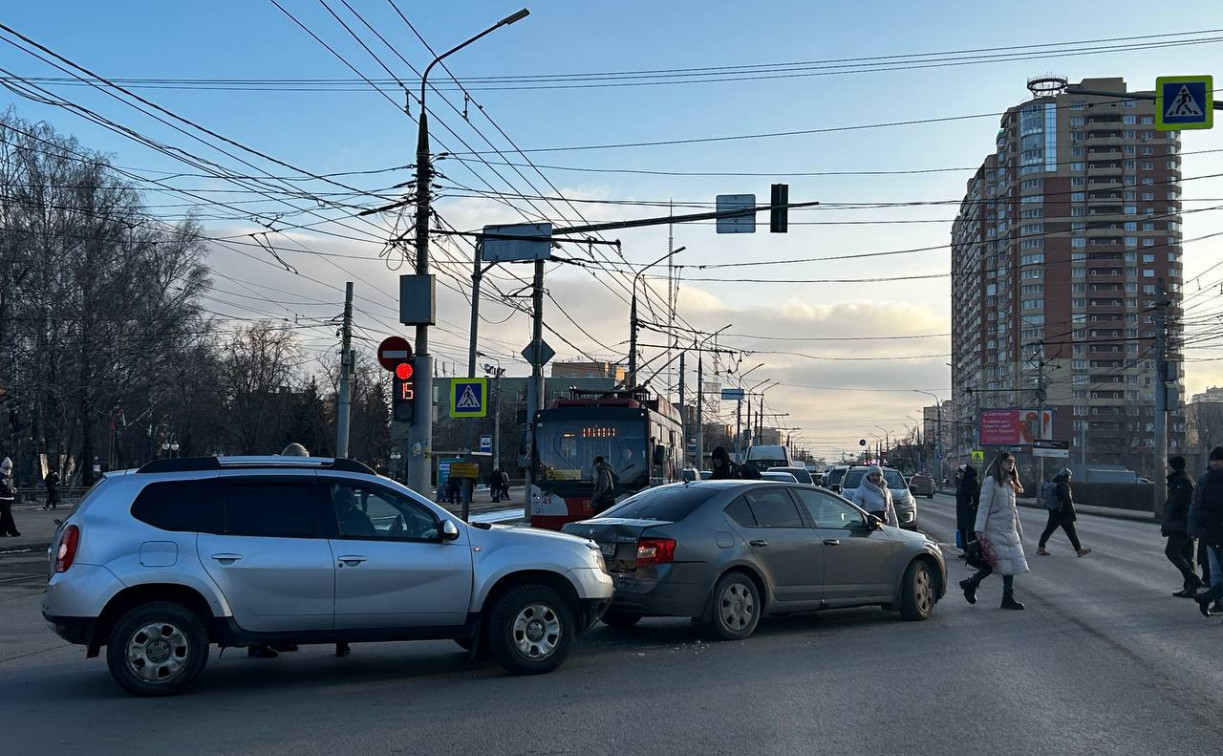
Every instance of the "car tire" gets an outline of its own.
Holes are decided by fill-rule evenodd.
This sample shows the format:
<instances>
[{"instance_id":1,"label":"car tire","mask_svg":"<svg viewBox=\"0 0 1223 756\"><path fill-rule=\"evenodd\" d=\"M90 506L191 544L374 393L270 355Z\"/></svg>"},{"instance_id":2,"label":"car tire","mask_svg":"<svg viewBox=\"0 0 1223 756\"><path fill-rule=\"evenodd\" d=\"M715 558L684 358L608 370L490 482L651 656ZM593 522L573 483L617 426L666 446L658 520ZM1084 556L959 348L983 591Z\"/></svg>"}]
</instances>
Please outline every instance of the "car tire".
<instances>
[{"instance_id":1,"label":"car tire","mask_svg":"<svg viewBox=\"0 0 1223 756\"><path fill-rule=\"evenodd\" d=\"M195 683L206 664L209 651L209 639L203 623L194 612L180 604L169 602L151 602L131 608L113 626L107 642L107 665L116 682L129 693L139 696L164 696L182 693Z\"/></svg>"},{"instance_id":2,"label":"car tire","mask_svg":"<svg viewBox=\"0 0 1223 756\"><path fill-rule=\"evenodd\" d=\"M550 672L559 666L570 653L575 633L571 610L566 601L553 589L545 585L525 584L511 589L497 600L489 616L488 633L489 648L495 660L510 673L524 675Z\"/></svg>"},{"instance_id":3,"label":"car tire","mask_svg":"<svg viewBox=\"0 0 1223 756\"><path fill-rule=\"evenodd\" d=\"M731 572L726 574L718 581L713 593L713 607L711 628L715 636L721 640L742 640L750 636L757 627L763 608L760 592L754 581L742 572Z\"/></svg>"},{"instance_id":4,"label":"car tire","mask_svg":"<svg viewBox=\"0 0 1223 756\"><path fill-rule=\"evenodd\" d=\"M935 602L935 592L934 576L928 563L923 559L917 559L909 565L904 576L902 588L902 598L900 612L903 619L910 621L924 621L931 616Z\"/></svg>"},{"instance_id":5,"label":"car tire","mask_svg":"<svg viewBox=\"0 0 1223 756\"><path fill-rule=\"evenodd\" d=\"M608 626L619 629L625 629L633 627L642 619L643 615L634 613L608 611L602 616L601 621Z\"/></svg>"}]
</instances>

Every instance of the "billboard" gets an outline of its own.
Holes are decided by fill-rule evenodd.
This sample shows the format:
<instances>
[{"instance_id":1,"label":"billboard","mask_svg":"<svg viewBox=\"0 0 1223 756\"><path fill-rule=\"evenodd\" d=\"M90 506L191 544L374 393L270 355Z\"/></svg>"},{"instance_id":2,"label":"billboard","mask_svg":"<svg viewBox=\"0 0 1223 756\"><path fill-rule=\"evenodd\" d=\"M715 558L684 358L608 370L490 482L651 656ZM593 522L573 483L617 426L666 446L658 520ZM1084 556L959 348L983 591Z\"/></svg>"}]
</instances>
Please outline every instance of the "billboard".
<instances>
[{"instance_id":1,"label":"billboard","mask_svg":"<svg viewBox=\"0 0 1223 756\"><path fill-rule=\"evenodd\" d=\"M980 444L984 445L1001 446L1015 446L1030 445L1034 440L1052 439L1053 413L1048 410L993 409L979 411Z\"/></svg>"}]
</instances>

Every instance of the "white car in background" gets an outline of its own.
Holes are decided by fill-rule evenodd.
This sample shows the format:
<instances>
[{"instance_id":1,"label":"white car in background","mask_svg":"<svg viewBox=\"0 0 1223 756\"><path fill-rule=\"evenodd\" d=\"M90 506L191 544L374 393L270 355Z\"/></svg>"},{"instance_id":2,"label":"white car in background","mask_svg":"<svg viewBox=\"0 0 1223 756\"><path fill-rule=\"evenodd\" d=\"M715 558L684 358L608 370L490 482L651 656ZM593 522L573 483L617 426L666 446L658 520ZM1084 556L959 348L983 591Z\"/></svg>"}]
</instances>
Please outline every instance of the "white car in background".
<instances>
[{"instance_id":1,"label":"white car in background","mask_svg":"<svg viewBox=\"0 0 1223 756\"><path fill-rule=\"evenodd\" d=\"M892 497L897 516L899 527L909 530L917 530L917 508L915 499L903 475L893 468L885 467L883 473ZM864 466L853 466L846 471L841 481L841 495L851 501L870 467Z\"/></svg>"}]
</instances>

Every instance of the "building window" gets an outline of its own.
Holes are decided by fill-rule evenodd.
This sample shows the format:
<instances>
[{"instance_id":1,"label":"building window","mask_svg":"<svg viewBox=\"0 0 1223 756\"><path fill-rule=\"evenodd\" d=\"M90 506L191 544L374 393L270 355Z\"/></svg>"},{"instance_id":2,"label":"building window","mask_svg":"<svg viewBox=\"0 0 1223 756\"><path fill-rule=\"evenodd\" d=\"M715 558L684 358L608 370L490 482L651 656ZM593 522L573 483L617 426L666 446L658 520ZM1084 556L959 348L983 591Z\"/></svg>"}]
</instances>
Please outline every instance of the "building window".
<instances>
[{"instance_id":1,"label":"building window","mask_svg":"<svg viewBox=\"0 0 1223 756\"><path fill-rule=\"evenodd\" d=\"M1155 271L1152 269L1145 269L1141 272L1144 278L1155 278Z\"/></svg>"},{"instance_id":2,"label":"building window","mask_svg":"<svg viewBox=\"0 0 1223 756\"><path fill-rule=\"evenodd\" d=\"M1174 171L1179 170L1179 162L1176 160L1169 160L1167 163L1167 168Z\"/></svg>"},{"instance_id":3,"label":"building window","mask_svg":"<svg viewBox=\"0 0 1223 756\"><path fill-rule=\"evenodd\" d=\"M1141 151L1141 156L1154 156L1154 148L1149 146L1144 146Z\"/></svg>"},{"instance_id":4,"label":"building window","mask_svg":"<svg viewBox=\"0 0 1223 756\"><path fill-rule=\"evenodd\" d=\"M1085 187L1087 182L1085 177L1072 177L1070 180L1071 187Z\"/></svg>"},{"instance_id":5,"label":"building window","mask_svg":"<svg viewBox=\"0 0 1223 756\"><path fill-rule=\"evenodd\" d=\"M1137 246L1138 241L1137 237L1124 237L1123 241L1126 246Z\"/></svg>"},{"instance_id":6,"label":"building window","mask_svg":"<svg viewBox=\"0 0 1223 756\"><path fill-rule=\"evenodd\" d=\"M1154 169L1154 163L1149 161L1144 161L1141 165L1141 171L1150 171Z\"/></svg>"},{"instance_id":7,"label":"building window","mask_svg":"<svg viewBox=\"0 0 1223 756\"><path fill-rule=\"evenodd\" d=\"M1039 310L1044 308L1044 301L1041 299L1022 300L1022 310Z\"/></svg>"},{"instance_id":8,"label":"building window","mask_svg":"<svg viewBox=\"0 0 1223 756\"><path fill-rule=\"evenodd\" d=\"M1156 240L1153 238L1144 238L1142 241L1142 247L1151 247L1155 246ZM1144 262L1146 262L1145 257L1148 257L1150 255L1144 255Z\"/></svg>"},{"instance_id":9,"label":"building window","mask_svg":"<svg viewBox=\"0 0 1223 756\"><path fill-rule=\"evenodd\" d=\"M1154 125L1154 120L1153 116L1141 116L1141 125ZM1151 132L1144 132L1144 134L1148 134Z\"/></svg>"},{"instance_id":10,"label":"building window","mask_svg":"<svg viewBox=\"0 0 1223 756\"><path fill-rule=\"evenodd\" d=\"M1143 285L1142 290L1144 294L1152 295L1156 294L1156 286L1151 284L1146 284L1148 285Z\"/></svg>"},{"instance_id":11,"label":"building window","mask_svg":"<svg viewBox=\"0 0 1223 756\"><path fill-rule=\"evenodd\" d=\"M1085 248L1087 245L1087 239L1082 237L1071 238L1071 248Z\"/></svg>"},{"instance_id":12,"label":"building window","mask_svg":"<svg viewBox=\"0 0 1223 756\"><path fill-rule=\"evenodd\" d=\"M1086 217L1086 207L1079 205L1075 205L1071 207L1071 217Z\"/></svg>"},{"instance_id":13,"label":"building window","mask_svg":"<svg viewBox=\"0 0 1223 756\"><path fill-rule=\"evenodd\" d=\"M1084 162L1071 162L1069 165L1069 171L1084 171L1086 166Z\"/></svg>"},{"instance_id":14,"label":"building window","mask_svg":"<svg viewBox=\"0 0 1223 756\"><path fill-rule=\"evenodd\" d=\"M1126 215L1137 215L1137 207L1132 205L1124 206L1123 213Z\"/></svg>"},{"instance_id":15,"label":"building window","mask_svg":"<svg viewBox=\"0 0 1223 756\"><path fill-rule=\"evenodd\" d=\"M1137 231L1137 221L1125 221L1124 224L1124 231Z\"/></svg>"},{"instance_id":16,"label":"building window","mask_svg":"<svg viewBox=\"0 0 1223 756\"><path fill-rule=\"evenodd\" d=\"M1071 300L1071 304L1072 308L1085 308L1087 305L1087 300L1084 298L1077 298Z\"/></svg>"},{"instance_id":17,"label":"building window","mask_svg":"<svg viewBox=\"0 0 1223 756\"><path fill-rule=\"evenodd\" d=\"M1126 125L1136 125L1137 119L1136 115L1123 115L1122 122Z\"/></svg>"},{"instance_id":18,"label":"building window","mask_svg":"<svg viewBox=\"0 0 1223 756\"><path fill-rule=\"evenodd\" d=\"M1083 202L1086 198L1086 194L1083 192L1070 192L1070 202Z\"/></svg>"},{"instance_id":19,"label":"building window","mask_svg":"<svg viewBox=\"0 0 1223 756\"><path fill-rule=\"evenodd\" d=\"M1127 186L1134 186L1137 182L1136 177L1132 176L1123 176L1123 183Z\"/></svg>"},{"instance_id":20,"label":"building window","mask_svg":"<svg viewBox=\"0 0 1223 756\"><path fill-rule=\"evenodd\" d=\"M1136 148L1132 145L1126 145L1123 149L1124 154L1127 156L1134 156L1136 153Z\"/></svg>"}]
</instances>

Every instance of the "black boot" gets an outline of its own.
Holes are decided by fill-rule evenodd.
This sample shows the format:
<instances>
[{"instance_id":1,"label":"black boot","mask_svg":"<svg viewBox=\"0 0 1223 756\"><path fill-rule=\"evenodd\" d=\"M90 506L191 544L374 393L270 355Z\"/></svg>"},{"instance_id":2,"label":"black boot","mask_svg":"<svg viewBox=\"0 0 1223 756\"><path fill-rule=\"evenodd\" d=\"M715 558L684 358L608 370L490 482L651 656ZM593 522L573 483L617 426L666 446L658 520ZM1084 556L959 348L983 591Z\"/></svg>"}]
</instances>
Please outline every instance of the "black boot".
<instances>
[{"instance_id":1,"label":"black boot","mask_svg":"<svg viewBox=\"0 0 1223 756\"><path fill-rule=\"evenodd\" d=\"M1200 611L1206 618L1212 616L1212 612L1211 605L1212 601L1209 592L1195 594L1193 597L1197 603Z\"/></svg>"},{"instance_id":2,"label":"black boot","mask_svg":"<svg viewBox=\"0 0 1223 756\"><path fill-rule=\"evenodd\" d=\"M970 604L975 604L977 600L976 596L976 592L980 582L973 577L960 581L959 585L963 591L966 601Z\"/></svg>"},{"instance_id":3,"label":"black boot","mask_svg":"<svg viewBox=\"0 0 1223 756\"><path fill-rule=\"evenodd\" d=\"M1014 599L1012 590L1004 590L1003 596L1000 608L1002 609L1019 610L1024 610L1026 606Z\"/></svg>"}]
</instances>

